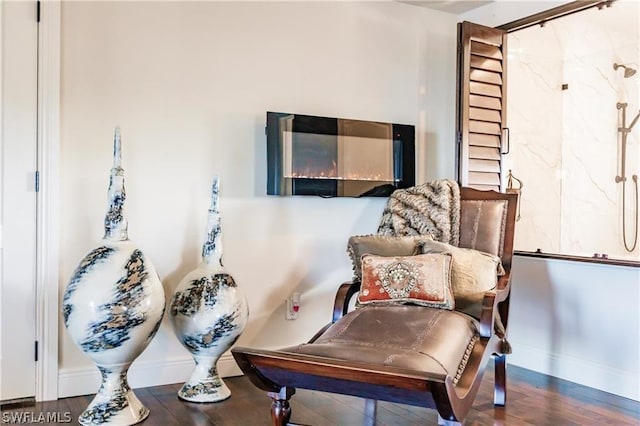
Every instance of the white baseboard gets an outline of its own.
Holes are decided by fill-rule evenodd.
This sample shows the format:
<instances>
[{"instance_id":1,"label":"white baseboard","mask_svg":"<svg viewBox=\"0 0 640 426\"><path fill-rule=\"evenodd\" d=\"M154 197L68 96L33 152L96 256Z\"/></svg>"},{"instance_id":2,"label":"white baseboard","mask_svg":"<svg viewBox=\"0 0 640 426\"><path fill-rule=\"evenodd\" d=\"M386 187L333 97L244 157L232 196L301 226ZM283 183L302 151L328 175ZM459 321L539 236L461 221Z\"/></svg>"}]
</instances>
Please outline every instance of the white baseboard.
<instances>
[{"instance_id":1,"label":"white baseboard","mask_svg":"<svg viewBox=\"0 0 640 426\"><path fill-rule=\"evenodd\" d=\"M146 361L134 362L129 371L128 378L132 389L151 386L155 386L185 382L190 376L195 365L192 357L185 357L168 360L156 361ZM100 374L95 366L78 368L60 369L58 376L58 393L60 398L91 394L96 393L100 385ZM242 374L231 354L225 354L219 360L217 364L219 374L223 377L237 376Z\"/></svg>"},{"instance_id":2,"label":"white baseboard","mask_svg":"<svg viewBox=\"0 0 640 426\"><path fill-rule=\"evenodd\" d=\"M507 362L510 364L600 390L640 402L640 380L638 372L626 371L599 364L586 360L560 354L551 353L524 343L510 340L515 352L507 356Z\"/></svg>"}]
</instances>

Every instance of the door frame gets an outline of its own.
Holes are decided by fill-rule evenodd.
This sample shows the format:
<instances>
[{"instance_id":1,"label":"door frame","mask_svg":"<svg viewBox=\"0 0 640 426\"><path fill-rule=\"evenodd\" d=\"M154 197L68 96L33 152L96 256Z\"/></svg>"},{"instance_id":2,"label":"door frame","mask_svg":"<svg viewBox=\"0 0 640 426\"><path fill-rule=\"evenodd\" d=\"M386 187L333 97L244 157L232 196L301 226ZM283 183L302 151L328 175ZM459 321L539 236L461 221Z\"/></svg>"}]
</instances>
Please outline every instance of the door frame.
<instances>
[{"instance_id":1,"label":"door frame","mask_svg":"<svg viewBox=\"0 0 640 426\"><path fill-rule=\"evenodd\" d=\"M38 43L38 73L37 150L38 154L37 163L40 176L40 187L37 196L36 265L36 338L39 343L36 366L36 401L54 400L58 398L58 366L59 300L59 284L60 202L60 101L61 33L61 1L41 1L40 6L40 15Z\"/></svg>"},{"instance_id":2,"label":"door frame","mask_svg":"<svg viewBox=\"0 0 640 426\"><path fill-rule=\"evenodd\" d=\"M59 66L60 58L59 35L60 29L59 2L42 4L53 19L38 27L39 35L36 39L38 56L37 60L41 65L36 64L37 79L36 144L36 169L44 173L47 180L44 191L36 192L36 217L35 296L33 300L35 315L35 339L40 344L36 347L35 378L35 397L38 401L57 399L58 351L58 253L56 192L58 185L57 169L59 98ZM4 3L0 3L0 25L13 17L12 12L4 7ZM7 41L4 34L0 31L0 64L4 64L6 51L2 48ZM4 99L5 93L3 85L2 68L0 66L0 99ZM38 2L34 1L33 18L36 21ZM3 135L0 133L0 148L4 145ZM0 114L4 114L2 106L0 101ZM49 74L39 74L43 69Z\"/></svg>"}]
</instances>

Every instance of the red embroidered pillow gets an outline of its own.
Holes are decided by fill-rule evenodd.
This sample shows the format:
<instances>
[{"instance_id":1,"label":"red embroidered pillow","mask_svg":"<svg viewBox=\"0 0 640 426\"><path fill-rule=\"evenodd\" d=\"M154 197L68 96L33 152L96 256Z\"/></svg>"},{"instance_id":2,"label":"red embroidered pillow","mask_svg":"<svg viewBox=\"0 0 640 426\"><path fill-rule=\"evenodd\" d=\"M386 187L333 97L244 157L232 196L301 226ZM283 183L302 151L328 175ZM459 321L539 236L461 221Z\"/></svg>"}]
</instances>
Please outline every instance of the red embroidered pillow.
<instances>
[{"instance_id":1,"label":"red embroidered pillow","mask_svg":"<svg viewBox=\"0 0 640 426\"><path fill-rule=\"evenodd\" d=\"M400 302L447 309L453 309L454 301L451 290L451 253L436 253L411 256L405 256L385 257L373 255L362 255L362 280L358 300L359 304Z\"/></svg>"}]
</instances>

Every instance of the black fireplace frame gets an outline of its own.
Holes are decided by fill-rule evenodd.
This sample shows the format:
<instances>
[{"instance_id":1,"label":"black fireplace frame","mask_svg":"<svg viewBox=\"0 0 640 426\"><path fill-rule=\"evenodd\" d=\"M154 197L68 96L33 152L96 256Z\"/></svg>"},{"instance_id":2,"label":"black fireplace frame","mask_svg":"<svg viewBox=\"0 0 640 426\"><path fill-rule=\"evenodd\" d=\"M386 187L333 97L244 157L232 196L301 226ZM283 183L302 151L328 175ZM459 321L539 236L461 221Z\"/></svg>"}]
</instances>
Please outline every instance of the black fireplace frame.
<instances>
[{"instance_id":1,"label":"black fireplace frame","mask_svg":"<svg viewBox=\"0 0 640 426\"><path fill-rule=\"evenodd\" d=\"M312 195L324 197L356 197L375 196L384 197L388 196L396 189L409 187L415 185L415 126L410 125L359 120L348 120L349 122L365 125L379 124L392 126L393 162L394 181L383 184L362 193L354 194L343 194L339 188L341 182L337 179L308 179L296 177L285 177L284 170L282 135L284 129L280 126L283 118L292 119L292 132L297 133L309 133L333 136L338 136L338 121L345 119L268 111L266 119L267 153L267 195Z\"/></svg>"}]
</instances>

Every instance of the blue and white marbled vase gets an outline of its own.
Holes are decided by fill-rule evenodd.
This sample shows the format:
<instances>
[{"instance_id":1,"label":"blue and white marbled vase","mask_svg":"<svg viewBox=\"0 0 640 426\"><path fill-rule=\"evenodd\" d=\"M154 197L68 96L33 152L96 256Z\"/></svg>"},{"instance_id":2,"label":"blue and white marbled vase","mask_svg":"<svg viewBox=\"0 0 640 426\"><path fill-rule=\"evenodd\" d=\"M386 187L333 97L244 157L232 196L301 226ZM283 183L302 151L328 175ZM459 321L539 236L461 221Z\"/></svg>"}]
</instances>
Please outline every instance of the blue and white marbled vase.
<instances>
[{"instance_id":1,"label":"blue and white marbled vase","mask_svg":"<svg viewBox=\"0 0 640 426\"><path fill-rule=\"evenodd\" d=\"M144 420L149 414L149 410L140 402L127 383L127 372L131 364L147 346L159 328L164 311L165 299L163 288L155 268L146 256L128 239L126 219L123 214L125 195L123 170L121 166L121 148L120 131L116 128L114 144L114 162L110 177L108 211L105 217L105 235L95 248L84 257L70 279L63 298L63 313L64 323L71 338L84 353L88 355L97 366L102 376L102 383L94 399L78 419L79 423L86 425L104 424L115 425L132 425Z\"/></svg>"},{"instance_id":2,"label":"blue and white marbled vase","mask_svg":"<svg viewBox=\"0 0 640 426\"><path fill-rule=\"evenodd\" d=\"M170 307L170 318L175 332L179 340L191 353L195 360L196 366L188 382L184 384L178 393L180 398L193 402L217 402L230 398L230 390L218 375L216 364L221 355L233 345L245 327L248 317L248 307L245 297L239 290L233 278L225 272L222 262L221 222L218 206L219 180L216 176L213 181L211 199L211 205L209 210L206 239L202 249L202 260L198 267L186 275L177 286Z\"/></svg>"}]
</instances>

